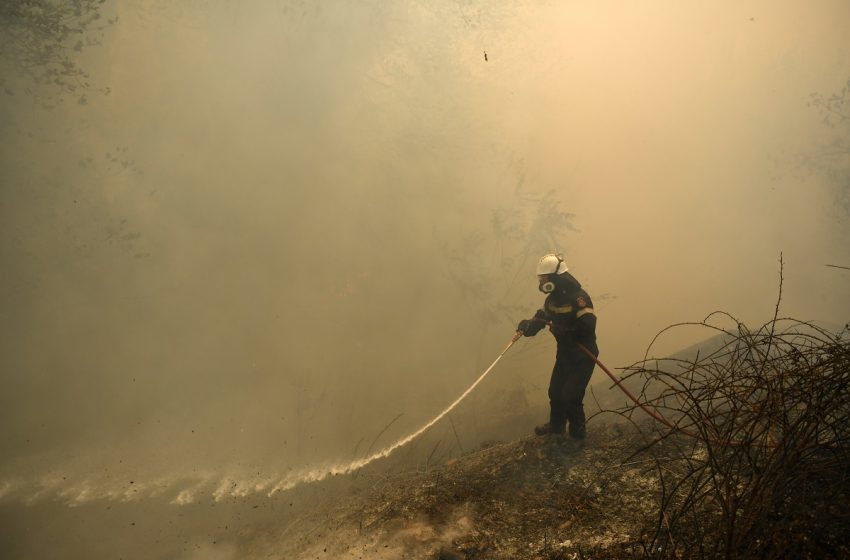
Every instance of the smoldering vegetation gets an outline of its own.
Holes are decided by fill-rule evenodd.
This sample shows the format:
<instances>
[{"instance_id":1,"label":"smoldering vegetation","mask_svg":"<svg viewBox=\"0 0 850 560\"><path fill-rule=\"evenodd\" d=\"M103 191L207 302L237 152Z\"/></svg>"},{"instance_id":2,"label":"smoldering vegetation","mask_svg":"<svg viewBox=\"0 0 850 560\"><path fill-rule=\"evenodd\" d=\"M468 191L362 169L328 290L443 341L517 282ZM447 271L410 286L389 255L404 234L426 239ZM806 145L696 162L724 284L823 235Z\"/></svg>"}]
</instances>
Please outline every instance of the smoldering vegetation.
<instances>
[{"instance_id":1,"label":"smoldering vegetation","mask_svg":"<svg viewBox=\"0 0 850 560\"><path fill-rule=\"evenodd\" d=\"M235 499L241 512L285 500L277 490L305 474L367 455L418 429L468 386L540 303L533 276L534 261L544 252L560 250L595 301L603 359L611 365L632 363L653 331L723 306L753 324L772 310L774 256L783 250L787 260L784 310L792 316L844 324L848 299L846 270L823 265L850 265L846 226L848 29L845 3L685 7L661 0L645 10L636 6L457 2L187 2L40 1L3 3L0 9L0 427L0 497L4 519L20 520L8 546L22 557L39 536L24 532L52 517L56 544L69 539L75 522L99 524L121 508L134 518L183 519L172 535L202 533L225 518L199 514ZM379 468L388 473L430 469L493 440L519 437L544 414L554 343L543 335L516 345L485 384L434 430ZM657 351L663 357L702 339L703 333L675 331ZM128 549L146 537L121 532Z\"/></svg>"}]
</instances>

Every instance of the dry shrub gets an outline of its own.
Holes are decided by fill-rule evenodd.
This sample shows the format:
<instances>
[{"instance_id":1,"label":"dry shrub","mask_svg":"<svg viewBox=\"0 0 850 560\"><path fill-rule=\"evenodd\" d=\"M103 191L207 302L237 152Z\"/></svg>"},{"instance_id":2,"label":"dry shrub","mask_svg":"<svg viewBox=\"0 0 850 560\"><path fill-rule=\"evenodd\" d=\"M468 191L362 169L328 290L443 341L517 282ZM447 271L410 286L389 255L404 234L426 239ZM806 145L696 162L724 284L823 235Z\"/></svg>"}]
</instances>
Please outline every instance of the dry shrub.
<instances>
[{"instance_id":1,"label":"dry shrub","mask_svg":"<svg viewBox=\"0 0 850 560\"><path fill-rule=\"evenodd\" d=\"M649 454L660 484L660 504L656 526L648 528L636 553L647 558L829 558L850 557L850 510L850 469L850 324L836 334L804 321L777 318L752 331L729 314L716 312L697 325L717 332L720 348L688 358L658 360L646 359L626 369L625 379L640 380L642 387L640 400L658 409L673 426L637 421L644 413L634 404L615 411L633 421L642 431L647 442L640 452ZM708 322L721 316L734 321L735 328L723 329Z\"/></svg>"}]
</instances>

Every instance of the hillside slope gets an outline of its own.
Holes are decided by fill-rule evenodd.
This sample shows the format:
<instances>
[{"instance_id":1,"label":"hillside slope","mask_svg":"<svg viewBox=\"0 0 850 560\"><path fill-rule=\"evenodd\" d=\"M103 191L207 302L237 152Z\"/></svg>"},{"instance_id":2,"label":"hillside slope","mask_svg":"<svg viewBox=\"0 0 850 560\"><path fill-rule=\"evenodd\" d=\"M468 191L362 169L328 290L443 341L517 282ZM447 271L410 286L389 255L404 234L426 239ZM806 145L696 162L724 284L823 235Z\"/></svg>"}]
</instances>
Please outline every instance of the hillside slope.
<instances>
[{"instance_id":1,"label":"hillside slope","mask_svg":"<svg viewBox=\"0 0 850 560\"><path fill-rule=\"evenodd\" d=\"M601 558L630 557L641 527L654 522L656 479L641 470L642 460L630 458L639 441L628 441L618 426L597 427L583 448L561 437L529 437L513 442L492 444L427 472L413 472L384 476L377 475L334 505L314 512L287 529L288 535L298 535L276 551L279 558L398 559L435 558L448 559Z\"/></svg>"}]
</instances>

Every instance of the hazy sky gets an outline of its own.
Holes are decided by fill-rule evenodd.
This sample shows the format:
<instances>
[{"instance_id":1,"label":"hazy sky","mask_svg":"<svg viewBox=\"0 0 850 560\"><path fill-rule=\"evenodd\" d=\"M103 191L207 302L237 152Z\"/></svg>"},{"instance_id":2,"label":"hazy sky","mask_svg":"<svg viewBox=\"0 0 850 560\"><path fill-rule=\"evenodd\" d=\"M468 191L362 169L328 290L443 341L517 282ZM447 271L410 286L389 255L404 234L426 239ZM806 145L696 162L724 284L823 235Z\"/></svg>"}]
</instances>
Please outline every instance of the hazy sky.
<instances>
[{"instance_id":1,"label":"hazy sky","mask_svg":"<svg viewBox=\"0 0 850 560\"><path fill-rule=\"evenodd\" d=\"M850 306L849 274L824 264L850 265L847 215L836 203L840 185L823 170L823 149L836 134L808 103L811 93L838 93L850 77L850 5L846 2L446 2L146 1L106 3L102 44L82 49L77 61L90 75L90 87L47 111L22 89L2 98L2 188L0 453L6 478L129 463L143 476L210 470L282 469L351 457L359 440L370 441L396 414L405 413L388 435L401 436L422 424L465 389L506 344L516 323L541 305L533 267L543 252L558 249L596 302L601 359L614 368L635 362L658 329L723 309L755 327L772 317L778 291L779 253L785 260L782 315L845 324ZM518 345L468 405L482 414L499 414L497 392L521 389L542 403L555 347L545 333ZM672 351L703 336L693 331L672 334L660 351ZM476 428L460 413L459 431L472 437Z\"/></svg>"}]
</instances>

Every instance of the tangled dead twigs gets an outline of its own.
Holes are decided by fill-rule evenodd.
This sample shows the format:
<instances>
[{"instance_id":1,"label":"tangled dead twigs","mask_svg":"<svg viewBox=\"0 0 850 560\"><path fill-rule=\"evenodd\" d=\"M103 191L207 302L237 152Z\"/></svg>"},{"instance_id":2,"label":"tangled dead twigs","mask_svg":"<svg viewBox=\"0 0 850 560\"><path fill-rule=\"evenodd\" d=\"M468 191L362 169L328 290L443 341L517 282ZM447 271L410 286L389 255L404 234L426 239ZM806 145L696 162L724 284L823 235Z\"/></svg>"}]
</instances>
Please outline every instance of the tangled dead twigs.
<instances>
[{"instance_id":1,"label":"tangled dead twigs","mask_svg":"<svg viewBox=\"0 0 850 560\"><path fill-rule=\"evenodd\" d=\"M615 411L641 427L647 443L640 451L658 459L652 462L661 487L657 524L650 529L638 555L656 558L830 558L845 557L850 551L848 532L850 493L850 324L836 334L808 322L776 318L753 331L727 313L716 312L698 325L718 332L719 345L715 350L688 358L657 360L647 358L626 369L624 379L641 380L640 401L660 411L673 427L656 423L649 429L637 421L640 407L632 404ZM721 316L733 320L735 329L723 329L708 322Z\"/></svg>"}]
</instances>

